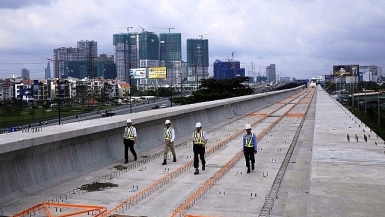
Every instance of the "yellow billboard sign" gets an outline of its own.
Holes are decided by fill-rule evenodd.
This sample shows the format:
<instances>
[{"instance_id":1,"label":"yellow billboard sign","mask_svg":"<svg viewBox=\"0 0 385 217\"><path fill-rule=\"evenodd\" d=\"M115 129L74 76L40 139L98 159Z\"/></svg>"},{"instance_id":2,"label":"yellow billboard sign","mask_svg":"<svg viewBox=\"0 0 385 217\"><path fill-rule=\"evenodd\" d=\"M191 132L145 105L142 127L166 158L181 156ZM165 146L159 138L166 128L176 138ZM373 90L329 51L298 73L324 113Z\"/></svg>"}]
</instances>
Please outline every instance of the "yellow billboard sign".
<instances>
[{"instance_id":1,"label":"yellow billboard sign","mask_svg":"<svg viewBox=\"0 0 385 217\"><path fill-rule=\"evenodd\" d=\"M155 78L166 79L167 75L167 72L166 67L150 67L149 70L149 78Z\"/></svg>"}]
</instances>

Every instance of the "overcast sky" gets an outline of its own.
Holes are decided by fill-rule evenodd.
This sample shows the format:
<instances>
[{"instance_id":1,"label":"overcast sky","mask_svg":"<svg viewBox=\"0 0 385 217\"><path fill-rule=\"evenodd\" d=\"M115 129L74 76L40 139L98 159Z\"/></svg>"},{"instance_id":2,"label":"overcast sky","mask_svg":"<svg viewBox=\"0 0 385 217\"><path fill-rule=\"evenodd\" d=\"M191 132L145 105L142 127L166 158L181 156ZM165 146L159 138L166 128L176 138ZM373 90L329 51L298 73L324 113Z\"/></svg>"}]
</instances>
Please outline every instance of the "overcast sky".
<instances>
[{"instance_id":1,"label":"overcast sky","mask_svg":"<svg viewBox=\"0 0 385 217\"><path fill-rule=\"evenodd\" d=\"M169 30L155 27L176 28L170 32L182 33L183 60L186 60L186 38L197 38L201 35L209 41L210 65L217 59L224 60L231 58L231 52L236 51L233 58L240 61L246 71L251 71L252 62L257 74L261 67L262 74L268 64L276 64L276 69L283 76L305 78L332 73L332 65L345 64L376 65L383 67L385 59L385 0L342 0L336 1L314 0L174 0L51 0L0 0L0 78L10 77L14 74L20 76L22 67L30 70L32 78L44 78L44 70L47 64L46 58L52 58L54 49L60 47L76 47L79 40L93 40L98 42L98 54L106 53L111 55L115 52L112 43L113 34L126 32L126 27L134 27L130 31L138 32L142 31L138 24L147 31L166 34ZM212 75L212 66L209 71Z\"/></svg>"}]
</instances>

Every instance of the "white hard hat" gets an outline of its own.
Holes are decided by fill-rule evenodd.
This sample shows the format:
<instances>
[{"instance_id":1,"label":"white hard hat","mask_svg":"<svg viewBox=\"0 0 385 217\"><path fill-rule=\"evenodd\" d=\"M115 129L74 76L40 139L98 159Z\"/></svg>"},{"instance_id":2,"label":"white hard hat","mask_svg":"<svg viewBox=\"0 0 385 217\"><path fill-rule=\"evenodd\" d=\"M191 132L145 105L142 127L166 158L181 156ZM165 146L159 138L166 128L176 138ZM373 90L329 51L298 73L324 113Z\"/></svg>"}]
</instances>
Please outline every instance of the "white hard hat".
<instances>
[{"instance_id":1,"label":"white hard hat","mask_svg":"<svg viewBox=\"0 0 385 217\"><path fill-rule=\"evenodd\" d=\"M196 127L202 127L202 124L199 122L197 122L195 126Z\"/></svg>"},{"instance_id":2,"label":"white hard hat","mask_svg":"<svg viewBox=\"0 0 385 217\"><path fill-rule=\"evenodd\" d=\"M131 119L127 119L127 123L132 123Z\"/></svg>"},{"instance_id":3,"label":"white hard hat","mask_svg":"<svg viewBox=\"0 0 385 217\"><path fill-rule=\"evenodd\" d=\"M166 124L171 124L171 121L170 120L166 120L165 123Z\"/></svg>"},{"instance_id":4,"label":"white hard hat","mask_svg":"<svg viewBox=\"0 0 385 217\"><path fill-rule=\"evenodd\" d=\"M245 127L245 129L251 129L251 125L250 124L246 124Z\"/></svg>"}]
</instances>

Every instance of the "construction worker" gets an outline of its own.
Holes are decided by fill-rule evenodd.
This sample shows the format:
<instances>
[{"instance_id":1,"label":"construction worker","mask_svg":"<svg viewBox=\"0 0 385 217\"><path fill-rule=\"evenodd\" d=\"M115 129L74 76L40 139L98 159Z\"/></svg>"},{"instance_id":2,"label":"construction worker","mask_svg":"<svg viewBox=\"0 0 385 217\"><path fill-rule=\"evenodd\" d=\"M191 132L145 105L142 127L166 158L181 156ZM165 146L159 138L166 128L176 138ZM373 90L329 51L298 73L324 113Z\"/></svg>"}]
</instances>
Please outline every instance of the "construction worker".
<instances>
[{"instance_id":1,"label":"construction worker","mask_svg":"<svg viewBox=\"0 0 385 217\"><path fill-rule=\"evenodd\" d=\"M169 149L171 150L173 157L173 162L176 162L176 156L174 147L175 133L174 129L169 125L171 125L171 121L170 120L166 120L165 122L164 137L164 160L162 164L162 165L166 165L167 163L167 156Z\"/></svg>"},{"instance_id":2,"label":"construction worker","mask_svg":"<svg viewBox=\"0 0 385 217\"><path fill-rule=\"evenodd\" d=\"M127 119L127 127L125 127L124 138L123 142L125 146L125 162L123 163L127 164L128 162L128 149L129 147L132 154L133 154L135 162L137 160L137 156L136 152L134 148L134 144L136 143L137 135L136 129L133 125L132 127L132 123L131 119Z\"/></svg>"},{"instance_id":3,"label":"construction worker","mask_svg":"<svg viewBox=\"0 0 385 217\"><path fill-rule=\"evenodd\" d=\"M245 127L246 133L243 137L243 152L245 157L247 170L247 173L250 173L250 160L251 162L251 169L254 170L255 166L254 167L255 162L255 158L254 156L257 152L257 141L256 136L255 134L251 132L251 126L250 124L246 124Z\"/></svg>"},{"instance_id":4,"label":"construction worker","mask_svg":"<svg viewBox=\"0 0 385 217\"><path fill-rule=\"evenodd\" d=\"M194 162L194 166L195 170L194 174L196 175L199 174L199 163L198 154L200 155L200 159L202 164L202 170L205 170L205 163L206 163L204 155L205 153L205 146L207 142L207 139L205 131L202 131L202 124L199 122L197 122L195 128L196 126L196 130L193 133L193 142Z\"/></svg>"}]
</instances>

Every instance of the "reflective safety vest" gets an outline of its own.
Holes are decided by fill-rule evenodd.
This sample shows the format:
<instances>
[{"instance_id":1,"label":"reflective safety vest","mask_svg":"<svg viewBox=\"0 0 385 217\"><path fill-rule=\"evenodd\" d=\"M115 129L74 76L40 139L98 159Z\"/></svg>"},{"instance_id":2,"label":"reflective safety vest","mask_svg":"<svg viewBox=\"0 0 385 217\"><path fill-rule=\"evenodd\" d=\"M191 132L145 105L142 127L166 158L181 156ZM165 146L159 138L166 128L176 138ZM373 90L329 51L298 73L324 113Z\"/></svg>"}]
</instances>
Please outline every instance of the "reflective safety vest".
<instances>
[{"instance_id":1,"label":"reflective safety vest","mask_svg":"<svg viewBox=\"0 0 385 217\"><path fill-rule=\"evenodd\" d=\"M125 130L125 139L133 139L133 131L134 127L132 126L128 127L130 128L126 127Z\"/></svg>"},{"instance_id":2,"label":"reflective safety vest","mask_svg":"<svg viewBox=\"0 0 385 217\"><path fill-rule=\"evenodd\" d=\"M253 140L254 136L254 132L253 134L252 132L249 139L247 139L248 134L247 133L244 137L245 141L245 147L254 147Z\"/></svg>"},{"instance_id":3,"label":"reflective safety vest","mask_svg":"<svg viewBox=\"0 0 385 217\"><path fill-rule=\"evenodd\" d=\"M194 144L201 145L205 144L204 143L203 138L204 140L203 135L203 131L200 131L199 134L195 131L194 132L194 141L195 139Z\"/></svg>"},{"instance_id":4,"label":"reflective safety vest","mask_svg":"<svg viewBox=\"0 0 385 217\"><path fill-rule=\"evenodd\" d=\"M172 128L170 126L169 128L165 128L164 135L164 140L167 141L171 141L172 138L171 137Z\"/></svg>"}]
</instances>

